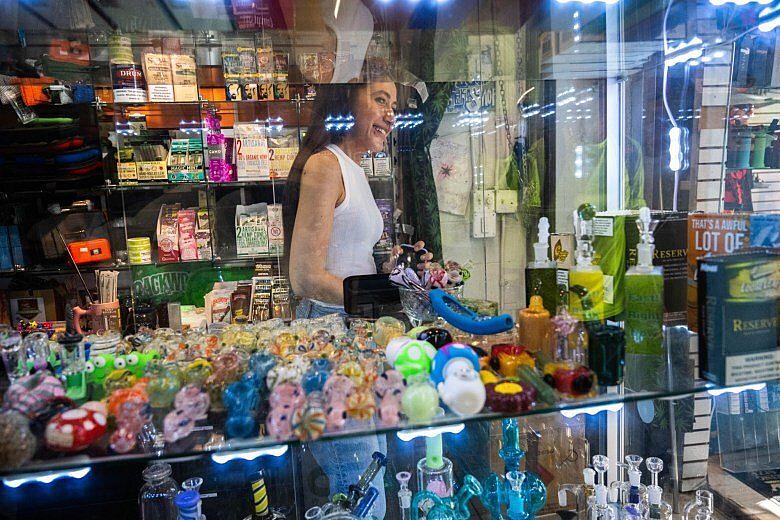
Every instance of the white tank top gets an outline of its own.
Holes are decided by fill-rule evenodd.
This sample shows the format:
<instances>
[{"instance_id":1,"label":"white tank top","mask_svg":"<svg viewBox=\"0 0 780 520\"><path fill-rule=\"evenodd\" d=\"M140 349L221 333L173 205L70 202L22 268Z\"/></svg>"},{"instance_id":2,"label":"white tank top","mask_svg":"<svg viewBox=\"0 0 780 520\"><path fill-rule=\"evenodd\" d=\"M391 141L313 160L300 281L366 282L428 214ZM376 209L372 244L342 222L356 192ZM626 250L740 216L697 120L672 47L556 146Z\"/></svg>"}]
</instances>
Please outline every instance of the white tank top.
<instances>
[{"instance_id":1,"label":"white tank top","mask_svg":"<svg viewBox=\"0 0 780 520\"><path fill-rule=\"evenodd\" d=\"M372 193L367 179L361 167L357 164L336 145L331 144L326 147L338 158L345 191L343 202L335 208L333 226L325 266L326 271L342 278L350 276L376 273L376 267L373 257L373 247L380 240L383 230L383 220Z\"/></svg>"}]
</instances>

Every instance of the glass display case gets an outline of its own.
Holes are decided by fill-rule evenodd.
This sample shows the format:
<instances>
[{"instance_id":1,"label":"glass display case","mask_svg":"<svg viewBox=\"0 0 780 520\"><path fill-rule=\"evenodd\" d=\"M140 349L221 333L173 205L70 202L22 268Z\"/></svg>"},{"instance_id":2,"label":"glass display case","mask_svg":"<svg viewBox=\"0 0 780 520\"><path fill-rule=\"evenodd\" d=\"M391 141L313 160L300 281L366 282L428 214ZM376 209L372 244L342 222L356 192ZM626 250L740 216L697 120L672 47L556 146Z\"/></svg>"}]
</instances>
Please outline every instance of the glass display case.
<instances>
[{"instance_id":1,"label":"glass display case","mask_svg":"<svg viewBox=\"0 0 780 520\"><path fill-rule=\"evenodd\" d=\"M8 518L80 517L175 518L594 518L762 518L780 515L775 487L780 460L778 309L780 278L780 79L776 78L780 8L767 2L415 0L226 1L11 0L0 7L0 346L3 362L0 422L0 505ZM358 242L368 226L371 244L362 244L363 267L333 244Z\"/></svg>"}]
</instances>

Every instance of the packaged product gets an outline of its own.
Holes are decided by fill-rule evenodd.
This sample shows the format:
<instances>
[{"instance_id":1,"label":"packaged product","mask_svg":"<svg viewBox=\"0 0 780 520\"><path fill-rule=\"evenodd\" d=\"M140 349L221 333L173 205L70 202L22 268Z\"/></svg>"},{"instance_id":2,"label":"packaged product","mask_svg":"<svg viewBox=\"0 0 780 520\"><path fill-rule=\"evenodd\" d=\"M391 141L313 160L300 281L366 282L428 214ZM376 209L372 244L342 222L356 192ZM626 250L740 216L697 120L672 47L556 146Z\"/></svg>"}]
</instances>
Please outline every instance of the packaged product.
<instances>
[{"instance_id":1,"label":"packaged product","mask_svg":"<svg viewBox=\"0 0 780 520\"><path fill-rule=\"evenodd\" d=\"M174 97L176 102L189 102L198 100L197 80L197 70L194 57L189 55L174 54L170 57L173 80Z\"/></svg>"},{"instance_id":2,"label":"packaged product","mask_svg":"<svg viewBox=\"0 0 780 520\"><path fill-rule=\"evenodd\" d=\"M195 233L197 220L195 209L183 209L178 212L179 249L181 261L190 261L198 259L198 251Z\"/></svg>"},{"instance_id":3,"label":"packaged product","mask_svg":"<svg viewBox=\"0 0 780 520\"><path fill-rule=\"evenodd\" d=\"M157 226L158 258L158 262L178 262L180 259L178 239L178 213L180 209L180 204L161 205Z\"/></svg>"},{"instance_id":4,"label":"packaged product","mask_svg":"<svg viewBox=\"0 0 780 520\"><path fill-rule=\"evenodd\" d=\"M704 213L691 213L688 218L688 246L687 295L688 327L694 332L698 330L697 281L698 270L697 262L700 257L721 254L731 254L747 246L750 239L749 214L743 213L724 214Z\"/></svg>"},{"instance_id":5,"label":"packaged product","mask_svg":"<svg viewBox=\"0 0 780 520\"><path fill-rule=\"evenodd\" d=\"M237 177L239 181L268 179L270 175L269 155L265 127L255 123L238 123L234 125L235 145L235 155L237 171Z\"/></svg>"},{"instance_id":6,"label":"packaged product","mask_svg":"<svg viewBox=\"0 0 780 520\"><path fill-rule=\"evenodd\" d=\"M268 215L268 228L269 250L270 254L282 254L284 249L284 241L283 222L282 205L278 204L274 204L267 207Z\"/></svg>"},{"instance_id":7,"label":"packaged product","mask_svg":"<svg viewBox=\"0 0 780 520\"><path fill-rule=\"evenodd\" d=\"M148 93L148 99L152 102L174 102L173 76L171 70L171 60L169 55L152 53L145 53L143 61Z\"/></svg>"},{"instance_id":8,"label":"packaged product","mask_svg":"<svg viewBox=\"0 0 780 520\"><path fill-rule=\"evenodd\" d=\"M242 256L249 256L267 254L269 250L268 229L268 216L266 203L259 203L245 206L241 205L236 205L236 215L235 222L237 255Z\"/></svg>"}]
</instances>

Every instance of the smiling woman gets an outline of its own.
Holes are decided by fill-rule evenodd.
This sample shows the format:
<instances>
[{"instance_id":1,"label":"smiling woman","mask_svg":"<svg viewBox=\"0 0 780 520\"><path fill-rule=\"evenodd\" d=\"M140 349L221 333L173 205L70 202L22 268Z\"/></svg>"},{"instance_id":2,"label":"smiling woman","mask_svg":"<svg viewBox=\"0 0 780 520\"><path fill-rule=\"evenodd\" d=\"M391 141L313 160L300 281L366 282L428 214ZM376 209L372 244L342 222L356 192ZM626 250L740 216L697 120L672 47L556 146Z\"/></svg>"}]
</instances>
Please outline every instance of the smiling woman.
<instances>
[{"instance_id":1,"label":"smiling woman","mask_svg":"<svg viewBox=\"0 0 780 520\"><path fill-rule=\"evenodd\" d=\"M313 109L312 122L288 178L286 202L284 206L284 225L289 277L295 294L303 299L300 317L306 317L315 308L330 312L343 312L343 279L349 276L376 273L376 268L372 253L374 244L379 240L383 227L381 215L372 195L368 182L359 164L362 154L383 151L395 120L397 88L392 81L382 78L366 83L353 83L342 85L320 85ZM339 125L328 124L329 116L346 122Z\"/></svg>"}]
</instances>

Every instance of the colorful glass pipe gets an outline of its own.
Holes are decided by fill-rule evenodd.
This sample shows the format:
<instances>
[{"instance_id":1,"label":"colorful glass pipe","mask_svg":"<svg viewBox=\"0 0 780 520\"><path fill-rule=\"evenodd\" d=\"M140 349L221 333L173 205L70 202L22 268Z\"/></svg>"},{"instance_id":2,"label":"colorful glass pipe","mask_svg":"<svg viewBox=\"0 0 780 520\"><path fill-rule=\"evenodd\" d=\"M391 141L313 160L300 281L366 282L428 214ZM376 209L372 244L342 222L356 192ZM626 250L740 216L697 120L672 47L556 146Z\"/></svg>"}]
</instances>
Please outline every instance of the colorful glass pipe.
<instances>
[{"instance_id":1,"label":"colorful glass pipe","mask_svg":"<svg viewBox=\"0 0 780 520\"><path fill-rule=\"evenodd\" d=\"M424 504L432 504L432 506L427 512L424 518L439 520L466 520L470 518L470 513L468 504L472 498L480 496L483 491L482 487L473 475L467 474L464 478L462 485L454 497L440 497L435 493L431 491L422 491L415 494L412 501L412 515L419 515L420 507Z\"/></svg>"}]
</instances>

